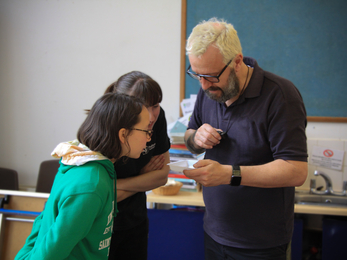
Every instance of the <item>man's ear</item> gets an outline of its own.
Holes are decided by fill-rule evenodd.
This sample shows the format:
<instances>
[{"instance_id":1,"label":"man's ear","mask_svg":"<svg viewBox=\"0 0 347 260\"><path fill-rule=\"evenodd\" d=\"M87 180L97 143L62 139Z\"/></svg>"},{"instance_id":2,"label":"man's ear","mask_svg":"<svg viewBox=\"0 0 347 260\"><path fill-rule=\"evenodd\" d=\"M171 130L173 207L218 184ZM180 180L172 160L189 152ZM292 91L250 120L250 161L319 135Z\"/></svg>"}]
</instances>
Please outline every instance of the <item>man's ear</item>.
<instances>
[{"instance_id":1,"label":"man's ear","mask_svg":"<svg viewBox=\"0 0 347 260\"><path fill-rule=\"evenodd\" d=\"M127 130L124 128L123 128L119 130L119 139L121 143L125 144L126 142L126 138Z\"/></svg>"},{"instance_id":2,"label":"man's ear","mask_svg":"<svg viewBox=\"0 0 347 260\"><path fill-rule=\"evenodd\" d=\"M243 55L240 53L236 55L234 59L234 66L235 72L238 72L242 66L241 66L243 62Z\"/></svg>"}]
</instances>

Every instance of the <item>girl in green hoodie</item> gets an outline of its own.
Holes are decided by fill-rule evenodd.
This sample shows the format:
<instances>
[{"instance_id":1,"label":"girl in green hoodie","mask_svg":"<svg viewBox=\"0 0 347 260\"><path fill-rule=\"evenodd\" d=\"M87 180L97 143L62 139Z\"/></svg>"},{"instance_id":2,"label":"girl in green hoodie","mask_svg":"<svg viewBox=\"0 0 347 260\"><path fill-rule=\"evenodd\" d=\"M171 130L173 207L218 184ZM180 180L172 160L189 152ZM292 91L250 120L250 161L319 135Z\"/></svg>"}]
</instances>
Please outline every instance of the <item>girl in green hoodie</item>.
<instances>
[{"instance_id":1,"label":"girl in green hoodie","mask_svg":"<svg viewBox=\"0 0 347 260\"><path fill-rule=\"evenodd\" d=\"M29 259L47 259L51 260L66 259L100 260L108 258L110 244L112 232L113 220L117 212L115 200L115 174L113 163L123 156L138 158L150 139L152 131L148 130L149 120L149 113L141 101L136 98L120 94L106 94L96 101L77 133L77 140L59 144L52 153L53 157L60 158L60 167L54 181L50 196L43 211L35 220L32 231L23 247L18 253L14 260Z\"/></svg>"}]
</instances>

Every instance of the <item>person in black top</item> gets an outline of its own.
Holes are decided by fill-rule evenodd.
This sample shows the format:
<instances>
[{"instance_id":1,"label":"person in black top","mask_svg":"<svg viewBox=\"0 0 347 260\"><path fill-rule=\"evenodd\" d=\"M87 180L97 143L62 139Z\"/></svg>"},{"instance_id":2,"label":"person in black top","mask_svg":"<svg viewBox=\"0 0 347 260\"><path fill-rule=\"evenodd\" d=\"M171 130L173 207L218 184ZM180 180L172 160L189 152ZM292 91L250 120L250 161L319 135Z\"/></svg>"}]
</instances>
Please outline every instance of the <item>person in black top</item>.
<instances>
[{"instance_id":1,"label":"person in black top","mask_svg":"<svg viewBox=\"0 0 347 260\"><path fill-rule=\"evenodd\" d=\"M119 212L114 220L113 232L110 249L109 259L147 259L148 229L148 223L146 201L146 196L145 192L166 184L170 166L166 165L170 162L169 154L170 142L167 132L167 125L164 110L159 106L162 99L162 91L158 83L146 74L138 71L132 71L120 77L117 81L113 83L106 89L105 93L121 93L126 94L140 98L146 105L150 114L150 123L147 130L154 130L151 138L141 156L137 159L126 158L126 160L119 159L114 165L117 177L117 204Z\"/></svg>"}]
</instances>

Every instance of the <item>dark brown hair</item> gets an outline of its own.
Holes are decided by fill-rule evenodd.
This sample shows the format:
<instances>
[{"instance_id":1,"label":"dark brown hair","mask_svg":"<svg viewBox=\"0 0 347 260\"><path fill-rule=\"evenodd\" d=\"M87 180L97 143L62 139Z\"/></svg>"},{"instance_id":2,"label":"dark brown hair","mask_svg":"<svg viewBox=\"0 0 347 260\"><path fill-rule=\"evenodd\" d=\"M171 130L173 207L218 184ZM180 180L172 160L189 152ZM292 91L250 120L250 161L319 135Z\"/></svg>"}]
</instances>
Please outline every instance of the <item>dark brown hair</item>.
<instances>
[{"instance_id":1,"label":"dark brown hair","mask_svg":"<svg viewBox=\"0 0 347 260\"><path fill-rule=\"evenodd\" d=\"M129 130L128 134L130 134L132 127L140 121L139 116L144 105L140 99L123 94L109 93L104 95L96 101L86 118L79 129L77 135L78 140L89 148L90 150L99 152L110 159L119 159L122 151L121 144L118 133L120 129L124 128Z\"/></svg>"},{"instance_id":2,"label":"dark brown hair","mask_svg":"<svg viewBox=\"0 0 347 260\"><path fill-rule=\"evenodd\" d=\"M158 83L146 74L139 71L132 71L120 77L117 81L113 83L106 89L105 93L118 93L125 94L137 97L141 99L144 104L148 107L153 106L159 103L161 103L162 99L162 91Z\"/></svg>"}]
</instances>

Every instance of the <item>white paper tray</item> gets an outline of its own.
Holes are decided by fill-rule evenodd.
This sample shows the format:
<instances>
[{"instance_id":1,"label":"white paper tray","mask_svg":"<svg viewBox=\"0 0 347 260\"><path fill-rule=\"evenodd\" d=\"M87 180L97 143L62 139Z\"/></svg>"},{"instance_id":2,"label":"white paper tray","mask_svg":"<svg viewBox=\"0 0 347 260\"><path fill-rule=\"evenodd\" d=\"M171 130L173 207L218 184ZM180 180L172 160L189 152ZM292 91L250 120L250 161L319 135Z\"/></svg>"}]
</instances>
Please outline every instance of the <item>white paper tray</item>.
<instances>
[{"instance_id":1,"label":"white paper tray","mask_svg":"<svg viewBox=\"0 0 347 260\"><path fill-rule=\"evenodd\" d=\"M171 170L175 172L178 172L183 173L183 170L188 169L194 169L193 165L197 162L199 161L197 160L183 160L179 161L167 164L169 165Z\"/></svg>"}]
</instances>

